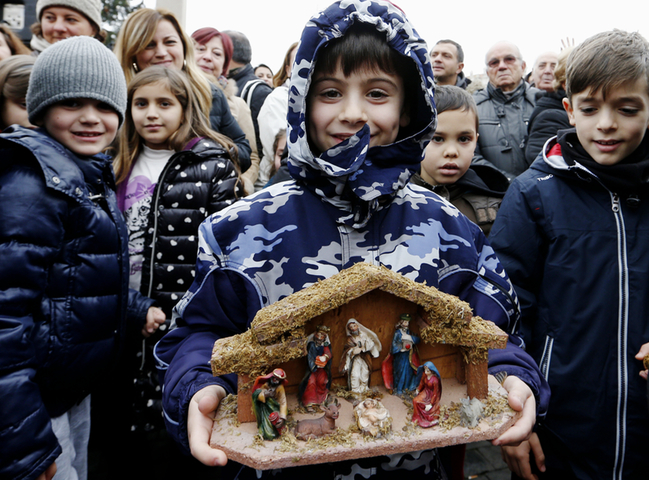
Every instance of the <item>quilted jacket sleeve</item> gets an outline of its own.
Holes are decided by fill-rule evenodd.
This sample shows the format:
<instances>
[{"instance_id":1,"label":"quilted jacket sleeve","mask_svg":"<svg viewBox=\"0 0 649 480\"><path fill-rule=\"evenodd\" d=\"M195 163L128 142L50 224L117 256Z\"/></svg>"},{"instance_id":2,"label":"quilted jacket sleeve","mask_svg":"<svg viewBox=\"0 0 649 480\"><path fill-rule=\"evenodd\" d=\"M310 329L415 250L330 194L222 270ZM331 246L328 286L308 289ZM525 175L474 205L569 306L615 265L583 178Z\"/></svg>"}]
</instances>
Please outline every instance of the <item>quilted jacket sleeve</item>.
<instances>
[{"instance_id":1,"label":"quilted jacket sleeve","mask_svg":"<svg viewBox=\"0 0 649 480\"><path fill-rule=\"evenodd\" d=\"M48 329L42 328L41 295L47 282L48 268L57 254L63 238L62 222L66 214L65 202L48 194L40 171L24 166L10 168L0 175L0 470L0 478L35 478L53 462L61 451L50 424L50 419L41 398L39 389L34 380L39 353L33 345L46 341L36 337Z\"/></svg>"},{"instance_id":2,"label":"quilted jacket sleeve","mask_svg":"<svg viewBox=\"0 0 649 480\"><path fill-rule=\"evenodd\" d=\"M228 155L223 148L211 141L202 142L198 145L194 147L193 151L200 156L203 162L208 162L214 166L210 171L211 177L211 183L207 208L207 214L208 216L215 212L219 211L235 202L239 196L243 196L243 188L234 166Z\"/></svg>"}]
</instances>

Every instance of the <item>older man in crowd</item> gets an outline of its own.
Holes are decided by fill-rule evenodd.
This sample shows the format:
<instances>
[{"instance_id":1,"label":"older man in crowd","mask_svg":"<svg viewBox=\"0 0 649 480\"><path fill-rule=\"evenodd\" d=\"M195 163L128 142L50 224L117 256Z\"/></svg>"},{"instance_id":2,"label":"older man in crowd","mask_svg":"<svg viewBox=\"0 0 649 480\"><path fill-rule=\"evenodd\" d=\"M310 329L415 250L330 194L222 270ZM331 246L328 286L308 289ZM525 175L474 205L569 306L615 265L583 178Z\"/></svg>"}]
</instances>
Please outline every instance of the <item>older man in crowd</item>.
<instances>
[{"instance_id":1,"label":"older man in crowd","mask_svg":"<svg viewBox=\"0 0 649 480\"><path fill-rule=\"evenodd\" d=\"M438 40L436 45L431 50L430 55L436 84L441 85L454 85L464 89L472 82L463 74L464 61L464 53L462 48L459 43L449 39Z\"/></svg>"},{"instance_id":2,"label":"older man in crowd","mask_svg":"<svg viewBox=\"0 0 649 480\"><path fill-rule=\"evenodd\" d=\"M541 90L548 92L554 92L553 83L554 77L553 73L558 63L558 53L554 52L545 52L538 57L533 68L530 80L531 85Z\"/></svg>"},{"instance_id":3,"label":"older man in crowd","mask_svg":"<svg viewBox=\"0 0 649 480\"><path fill-rule=\"evenodd\" d=\"M526 64L517 46L508 41L501 41L491 47L485 57L487 74L489 82L486 88L477 92L474 96L477 106L479 118L479 135L473 163L490 165L500 170L511 179L525 171L530 166L525 157L525 145L527 138L527 125L535 104L537 89L529 86L523 79Z\"/></svg>"}]
</instances>

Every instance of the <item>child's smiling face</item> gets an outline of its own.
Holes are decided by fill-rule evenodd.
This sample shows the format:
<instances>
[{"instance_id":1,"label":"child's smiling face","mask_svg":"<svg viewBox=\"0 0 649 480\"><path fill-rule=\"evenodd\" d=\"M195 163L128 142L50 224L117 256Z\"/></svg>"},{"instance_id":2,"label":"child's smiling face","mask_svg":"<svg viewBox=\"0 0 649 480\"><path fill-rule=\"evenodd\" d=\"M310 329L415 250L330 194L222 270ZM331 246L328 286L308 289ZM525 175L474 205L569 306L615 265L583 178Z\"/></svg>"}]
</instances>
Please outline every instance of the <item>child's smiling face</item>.
<instances>
[{"instance_id":1,"label":"child's smiling face","mask_svg":"<svg viewBox=\"0 0 649 480\"><path fill-rule=\"evenodd\" d=\"M399 75L390 74L379 69L355 71L346 77L339 66L332 74L316 74L309 92L308 115L308 130L309 138L319 154L341 143L362 129L366 123L370 128L370 147L391 144L397 139L399 128L408 125L410 119L403 112L405 95L403 89L403 81Z\"/></svg>"},{"instance_id":2,"label":"child's smiling face","mask_svg":"<svg viewBox=\"0 0 649 480\"><path fill-rule=\"evenodd\" d=\"M570 101L564 98L563 102L571 123L575 127L580 143L593 160L602 165L615 165L633 153L642 141L649 127L649 92L646 78L641 78L610 89L605 98L601 89L596 92L586 90L572 95Z\"/></svg>"},{"instance_id":3,"label":"child's smiling face","mask_svg":"<svg viewBox=\"0 0 649 480\"><path fill-rule=\"evenodd\" d=\"M119 116L110 105L97 100L80 98L64 100L49 107L46 111L41 124L53 138L77 155L86 156L95 155L103 151L111 144L115 137L119 126Z\"/></svg>"}]
</instances>

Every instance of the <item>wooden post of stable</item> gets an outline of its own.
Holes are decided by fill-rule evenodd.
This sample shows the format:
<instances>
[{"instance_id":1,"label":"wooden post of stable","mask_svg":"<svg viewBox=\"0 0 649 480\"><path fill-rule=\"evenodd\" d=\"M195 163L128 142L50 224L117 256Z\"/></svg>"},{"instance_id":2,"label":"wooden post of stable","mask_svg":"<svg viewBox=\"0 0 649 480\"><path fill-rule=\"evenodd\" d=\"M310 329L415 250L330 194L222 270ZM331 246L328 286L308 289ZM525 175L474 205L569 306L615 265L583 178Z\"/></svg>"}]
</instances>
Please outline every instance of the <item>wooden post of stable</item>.
<instances>
[{"instance_id":1,"label":"wooden post of stable","mask_svg":"<svg viewBox=\"0 0 649 480\"><path fill-rule=\"evenodd\" d=\"M471 363L465 363L465 368L467 388L467 393L470 398L477 398L481 400L486 399L488 395L488 365L486 361L477 364Z\"/></svg>"},{"instance_id":2,"label":"wooden post of stable","mask_svg":"<svg viewBox=\"0 0 649 480\"><path fill-rule=\"evenodd\" d=\"M248 375L239 375L238 380L237 403L238 420L240 423L255 422L256 420L252 406L252 392L251 390L253 383Z\"/></svg>"}]
</instances>

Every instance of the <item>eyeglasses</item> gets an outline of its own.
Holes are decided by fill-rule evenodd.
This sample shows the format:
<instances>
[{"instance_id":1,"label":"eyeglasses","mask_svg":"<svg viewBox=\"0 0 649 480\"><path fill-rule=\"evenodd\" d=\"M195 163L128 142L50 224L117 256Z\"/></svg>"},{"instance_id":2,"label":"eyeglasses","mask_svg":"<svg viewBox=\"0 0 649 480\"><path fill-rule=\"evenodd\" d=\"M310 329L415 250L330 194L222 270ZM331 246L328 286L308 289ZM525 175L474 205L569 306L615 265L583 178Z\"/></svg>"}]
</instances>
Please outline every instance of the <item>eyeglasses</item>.
<instances>
[{"instance_id":1,"label":"eyeglasses","mask_svg":"<svg viewBox=\"0 0 649 480\"><path fill-rule=\"evenodd\" d=\"M487 63L487 67L491 69L493 69L498 68L501 62L503 62L507 65L512 65L516 63L519 59L516 57L512 55L508 55L501 59L499 58L494 58L488 61Z\"/></svg>"}]
</instances>

